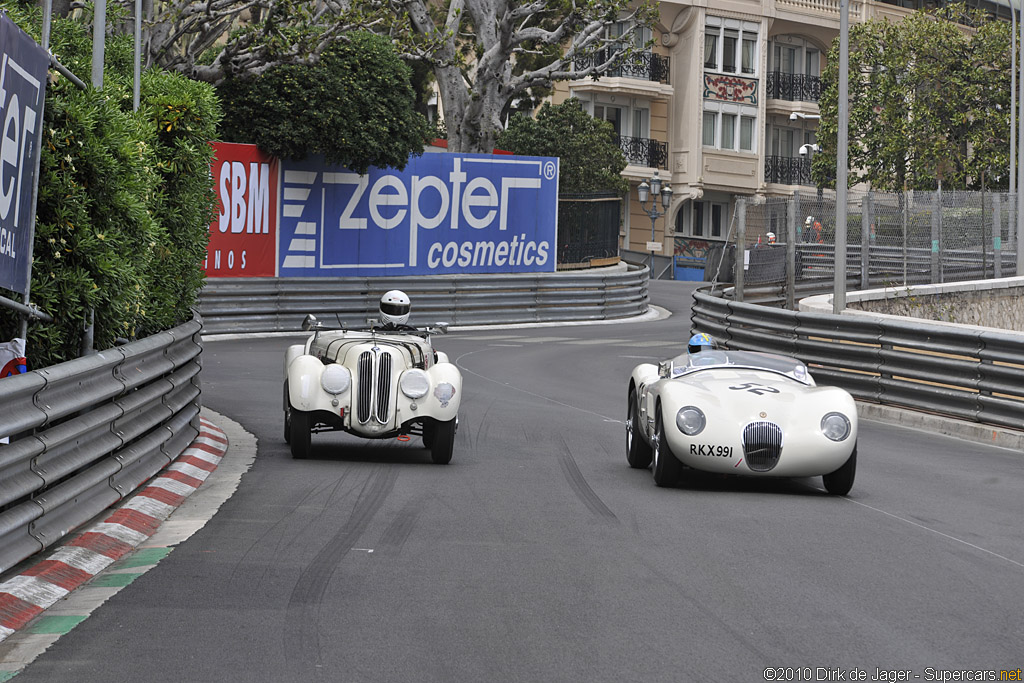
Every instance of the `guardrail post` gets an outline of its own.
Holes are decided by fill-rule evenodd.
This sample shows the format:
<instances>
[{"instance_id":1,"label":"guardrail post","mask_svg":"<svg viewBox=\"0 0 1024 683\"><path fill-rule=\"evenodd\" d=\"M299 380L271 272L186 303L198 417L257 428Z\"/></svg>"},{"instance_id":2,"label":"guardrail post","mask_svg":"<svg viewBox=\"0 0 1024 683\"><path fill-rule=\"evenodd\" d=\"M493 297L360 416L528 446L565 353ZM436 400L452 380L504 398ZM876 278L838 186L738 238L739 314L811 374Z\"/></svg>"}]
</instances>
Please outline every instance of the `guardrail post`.
<instances>
[{"instance_id":1,"label":"guardrail post","mask_svg":"<svg viewBox=\"0 0 1024 683\"><path fill-rule=\"evenodd\" d=\"M870 273L869 262L871 225L873 225L871 194L869 191L861 201L861 213L862 217L861 234L861 289L865 290L869 288Z\"/></svg>"},{"instance_id":2,"label":"guardrail post","mask_svg":"<svg viewBox=\"0 0 1024 683\"><path fill-rule=\"evenodd\" d=\"M939 251L941 236L941 213L942 209L941 198L941 193L933 193L933 197L931 217L931 248L930 252L931 274L931 282L936 283L941 282L941 268Z\"/></svg>"},{"instance_id":3,"label":"guardrail post","mask_svg":"<svg viewBox=\"0 0 1024 683\"><path fill-rule=\"evenodd\" d=\"M1001 251L1002 247L1001 230L1002 221L1001 218L1001 203L999 194L993 194L993 205L992 209L993 217L993 228L992 232L993 236L994 266L994 278L1001 278Z\"/></svg>"},{"instance_id":4,"label":"guardrail post","mask_svg":"<svg viewBox=\"0 0 1024 683\"><path fill-rule=\"evenodd\" d=\"M738 198L736 202L737 236L735 263L734 301L743 301L744 278L744 273L746 249L746 200L742 198Z\"/></svg>"},{"instance_id":5,"label":"guardrail post","mask_svg":"<svg viewBox=\"0 0 1024 683\"><path fill-rule=\"evenodd\" d=\"M796 253L796 235L798 219L796 198L787 201L787 211L786 260L786 306L788 310L795 310Z\"/></svg>"}]
</instances>

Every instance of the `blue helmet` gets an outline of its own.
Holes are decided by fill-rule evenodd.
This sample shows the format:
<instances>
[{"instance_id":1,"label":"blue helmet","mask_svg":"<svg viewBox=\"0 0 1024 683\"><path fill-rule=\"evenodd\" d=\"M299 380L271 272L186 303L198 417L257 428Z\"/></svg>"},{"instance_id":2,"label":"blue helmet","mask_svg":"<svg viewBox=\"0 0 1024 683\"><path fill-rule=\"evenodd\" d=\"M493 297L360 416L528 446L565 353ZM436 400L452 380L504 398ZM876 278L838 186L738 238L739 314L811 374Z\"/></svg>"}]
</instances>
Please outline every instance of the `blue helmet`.
<instances>
[{"instance_id":1,"label":"blue helmet","mask_svg":"<svg viewBox=\"0 0 1024 683\"><path fill-rule=\"evenodd\" d=\"M705 333L699 333L693 335L688 342L687 349L689 353L696 353L705 350L711 350L716 348L716 344L712 337Z\"/></svg>"}]
</instances>

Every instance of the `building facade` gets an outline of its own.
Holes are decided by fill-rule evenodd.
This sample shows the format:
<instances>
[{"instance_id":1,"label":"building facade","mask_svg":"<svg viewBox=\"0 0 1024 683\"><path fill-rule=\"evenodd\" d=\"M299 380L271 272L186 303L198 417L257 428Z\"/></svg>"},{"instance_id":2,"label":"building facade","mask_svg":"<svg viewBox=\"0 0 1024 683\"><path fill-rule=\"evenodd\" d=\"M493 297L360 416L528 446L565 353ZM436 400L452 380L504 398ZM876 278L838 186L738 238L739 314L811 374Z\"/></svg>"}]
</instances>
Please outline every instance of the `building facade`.
<instances>
[{"instance_id":1,"label":"building facade","mask_svg":"<svg viewBox=\"0 0 1024 683\"><path fill-rule=\"evenodd\" d=\"M737 199L789 195L799 190L814 192L809 167L816 143L821 79L830 46L840 33L840 0L660 0L660 19L649 36L654 45L622 68L599 79L557 83L553 100L556 104L576 96L591 115L611 121L629 163L623 174L631 183L620 235L623 250L646 252L650 241L661 245L660 254L703 258L711 247L726 240ZM934 7L936 0L849 0L849 23L885 18L897 20L916 10ZM665 216L653 221L640 205L636 187L656 173L674 192ZM970 4L1009 16L1004 0L976 0Z\"/></svg>"}]
</instances>

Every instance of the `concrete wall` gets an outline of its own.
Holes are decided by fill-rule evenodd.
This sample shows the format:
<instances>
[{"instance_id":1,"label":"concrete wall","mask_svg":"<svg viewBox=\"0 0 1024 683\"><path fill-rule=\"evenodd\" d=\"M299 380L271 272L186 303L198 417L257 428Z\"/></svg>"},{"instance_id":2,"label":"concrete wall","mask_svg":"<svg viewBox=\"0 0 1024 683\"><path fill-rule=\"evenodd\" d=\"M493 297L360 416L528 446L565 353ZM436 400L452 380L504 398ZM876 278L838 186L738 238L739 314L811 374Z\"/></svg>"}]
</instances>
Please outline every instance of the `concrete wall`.
<instances>
[{"instance_id":1,"label":"concrete wall","mask_svg":"<svg viewBox=\"0 0 1024 683\"><path fill-rule=\"evenodd\" d=\"M1013 331L1024 332L1024 276L1000 279L870 290L848 293L846 314L876 314L918 318L953 324L985 327ZM800 302L800 310L831 311L831 294L806 298Z\"/></svg>"}]
</instances>

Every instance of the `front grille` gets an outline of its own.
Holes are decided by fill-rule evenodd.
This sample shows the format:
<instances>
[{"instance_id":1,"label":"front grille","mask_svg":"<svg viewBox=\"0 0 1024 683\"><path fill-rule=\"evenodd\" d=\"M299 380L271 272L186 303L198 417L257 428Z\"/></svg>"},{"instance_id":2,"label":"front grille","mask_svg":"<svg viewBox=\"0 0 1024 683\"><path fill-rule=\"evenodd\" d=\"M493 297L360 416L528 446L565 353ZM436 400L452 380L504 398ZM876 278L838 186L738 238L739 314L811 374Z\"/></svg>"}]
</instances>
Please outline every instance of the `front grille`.
<instances>
[{"instance_id":1,"label":"front grille","mask_svg":"<svg viewBox=\"0 0 1024 683\"><path fill-rule=\"evenodd\" d=\"M386 351L375 349L371 351L365 351L360 354L358 361L358 373L357 418L360 424L366 424L372 417L381 424L386 424L389 419L393 364L393 356Z\"/></svg>"},{"instance_id":2,"label":"front grille","mask_svg":"<svg viewBox=\"0 0 1024 683\"><path fill-rule=\"evenodd\" d=\"M387 422L389 414L389 402L391 390L392 356L383 351L379 357L379 361L377 391L377 406L376 419L382 424Z\"/></svg>"},{"instance_id":3,"label":"front grille","mask_svg":"<svg viewBox=\"0 0 1024 683\"><path fill-rule=\"evenodd\" d=\"M749 423L743 430L742 445L749 469L758 472L767 472L774 468L778 462L782 448L783 437L781 428L775 423L763 421Z\"/></svg>"},{"instance_id":4,"label":"front grille","mask_svg":"<svg viewBox=\"0 0 1024 683\"><path fill-rule=\"evenodd\" d=\"M373 357L371 351L365 351L360 354L358 365L358 385L357 416L359 422L365 424L370 418L373 387L373 374L372 370L373 362Z\"/></svg>"}]
</instances>

